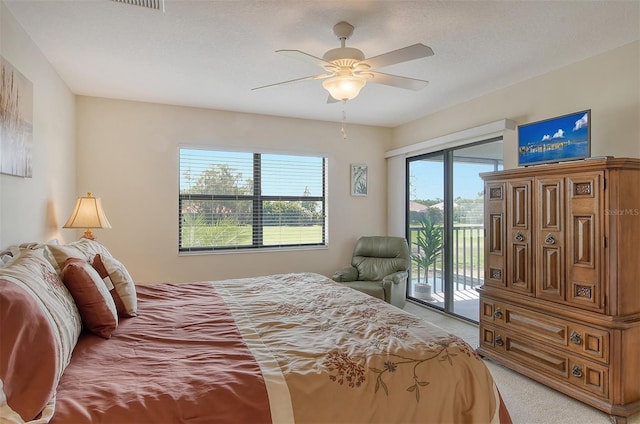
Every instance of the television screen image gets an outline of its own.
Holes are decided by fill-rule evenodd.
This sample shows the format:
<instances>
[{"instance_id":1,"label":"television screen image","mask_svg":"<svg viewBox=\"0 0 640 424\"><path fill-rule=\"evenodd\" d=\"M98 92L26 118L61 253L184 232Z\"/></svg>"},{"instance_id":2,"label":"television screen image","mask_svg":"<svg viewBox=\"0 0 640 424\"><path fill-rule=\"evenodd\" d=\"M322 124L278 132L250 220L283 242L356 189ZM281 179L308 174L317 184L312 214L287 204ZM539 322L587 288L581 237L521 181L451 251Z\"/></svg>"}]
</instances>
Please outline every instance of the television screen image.
<instances>
[{"instance_id":1,"label":"television screen image","mask_svg":"<svg viewBox=\"0 0 640 424\"><path fill-rule=\"evenodd\" d=\"M587 110L554 118L518 126L518 166L526 166L536 164L582 159L590 156L590 126L591 110Z\"/></svg>"}]
</instances>

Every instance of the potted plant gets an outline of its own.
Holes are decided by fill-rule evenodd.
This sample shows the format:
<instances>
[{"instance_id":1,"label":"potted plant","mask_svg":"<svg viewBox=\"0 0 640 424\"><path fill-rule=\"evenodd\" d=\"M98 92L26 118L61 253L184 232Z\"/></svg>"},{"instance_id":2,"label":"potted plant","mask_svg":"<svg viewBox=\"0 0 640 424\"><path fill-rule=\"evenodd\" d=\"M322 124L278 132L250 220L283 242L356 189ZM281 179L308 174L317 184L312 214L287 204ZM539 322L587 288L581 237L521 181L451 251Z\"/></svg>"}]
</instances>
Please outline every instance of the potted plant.
<instances>
[{"instance_id":1,"label":"potted plant","mask_svg":"<svg viewBox=\"0 0 640 424\"><path fill-rule=\"evenodd\" d=\"M414 243L418 248L417 253L411 253L411 261L424 270L424 274L423 279L419 281L413 289L417 298L427 300L431 300L432 288L428 281L428 271L431 266L435 267L435 263L441 253L443 245L443 238L442 229L434 224L425 214L420 214L418 221L420 227L416 234L416 239Z\"/></svg>"}]
</instances>

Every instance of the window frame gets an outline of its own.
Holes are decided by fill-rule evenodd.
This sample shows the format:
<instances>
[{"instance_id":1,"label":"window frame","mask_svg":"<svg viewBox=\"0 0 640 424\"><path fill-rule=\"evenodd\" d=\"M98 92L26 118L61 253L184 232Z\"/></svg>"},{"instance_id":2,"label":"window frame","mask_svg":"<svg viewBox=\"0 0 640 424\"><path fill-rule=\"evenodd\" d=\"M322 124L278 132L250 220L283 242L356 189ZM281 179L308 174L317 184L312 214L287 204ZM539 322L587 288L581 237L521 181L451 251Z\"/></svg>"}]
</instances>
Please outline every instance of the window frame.
<instances>
[{"instance_id":1,"label":"window frame","mask_svg":"<svg viewBox=\"0 0 640 424\"><path fill-rule=\"evenodd\" d=\"M327 195L328 175L328 156L323 154L260 151L203 146L182 145L178 147L178 254L203 253L217 253L239 251L294 250L313 248L323 248L327 246L328 223ZM194 246L186 247L182 245L183 202L192 200L215 201L241 200L252 201L252 238L251 245L208 246ZM227 194L182 194L180 185L182 161L182 150L201 150L209 152L232 153L249 153L253 155L253 194L249 195ZM322 238L320 242L306 243L287 243L264 245L264 237L263 224L264 220L263 205L267 201L288 201L321 202ZM262 195L262 174L261 170L262 160L262 155L275 155L305 157L312 157L322 159L322 196Z\"/></svg>"}]
</instances>

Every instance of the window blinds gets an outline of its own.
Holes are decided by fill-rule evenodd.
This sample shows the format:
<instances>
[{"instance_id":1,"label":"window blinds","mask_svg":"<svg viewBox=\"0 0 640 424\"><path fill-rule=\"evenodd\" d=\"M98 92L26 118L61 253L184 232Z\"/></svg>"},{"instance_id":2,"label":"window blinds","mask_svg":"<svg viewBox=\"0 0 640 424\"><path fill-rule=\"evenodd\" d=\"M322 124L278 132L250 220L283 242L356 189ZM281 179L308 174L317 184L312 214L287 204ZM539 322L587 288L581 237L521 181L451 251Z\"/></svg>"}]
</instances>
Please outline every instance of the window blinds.
<instances>
[{"instance_id":1,"label":"window blinds","mask_svg":"<svg viewBox=\"0 0 640 424\"><path fill-rule=\"evenodd\" d=\"M179 251L191 251L286 247L324 245L326 238L326 158L321 157L222 151L187 148L180 148L179 238Z\"/></svg>"}]
</instances>

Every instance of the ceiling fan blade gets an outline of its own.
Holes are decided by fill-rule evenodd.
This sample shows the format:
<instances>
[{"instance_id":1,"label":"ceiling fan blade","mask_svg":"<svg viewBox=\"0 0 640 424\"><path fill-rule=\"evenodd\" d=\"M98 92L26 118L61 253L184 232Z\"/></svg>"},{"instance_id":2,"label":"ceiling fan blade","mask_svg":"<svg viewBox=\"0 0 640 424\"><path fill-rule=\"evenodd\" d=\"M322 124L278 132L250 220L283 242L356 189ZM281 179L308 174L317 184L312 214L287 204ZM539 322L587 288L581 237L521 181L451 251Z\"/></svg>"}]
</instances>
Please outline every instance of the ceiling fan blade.
<instances>
[{"instance_id":1,"label":"ceiling fan blade","mask_svg":"<svg viewBox=\"0 0 640 424\"><path fill-rule=\"evenodd\" d=\"M405 77L389 74L378 72L367 72L373 75L373 76L368 82L376 83L390 86L412 90L420 90L428 85L429 81Z\"/></svg>"},{"instance_id":2,"label":"ceiling fan blade","mask_svg":"<svg viewBox=\"0 0 640 424\"><path fill-rule=\"evenodd\" d=\"M250 90L256 90L264 88L271 87L279 85L284 85L298 82L308 80L313 80L327 78L332 76L332 74L316 74L318 75L309 76L295 79L276 83L266 85L258 87L253 88Z\"/></svg>"},{"instance_id":3,"label":"ceiling fan blade","mask_svg":"<svg viewBox=\"0 0 640 424\"><path fill-rule=\"evenodd\" d=\"M341 101L336 99L330 95L328 95L327 102L325 103L329 104L339 102Z\"/></svg>"},{"instance_id":4,"label":"ceiling fan blade","mask_svg":"<svg viewBox=\"0 0 640 424\"><path fill-rule=\"evenodd\" d=\"M423 44L419 43L407 47L392 51L366 59L360 62L369 65L371 70L403 62L409 61L434 55L433 49Z\"/></svg>"},{"instance_id":5,"label":"ceiling fan blade","mask_svg":"<svg viewBox=\"0 0 640 424\"><path fill-rule=\"evenodd\" d=\"M277 50L276 52L292 58L300 60L317 65L324 68L328 67L333 68L337 67L331 63L324 60L320 58L298 50Z\"/></svg>"}]
</instances>

